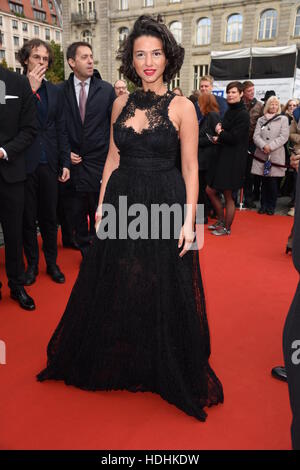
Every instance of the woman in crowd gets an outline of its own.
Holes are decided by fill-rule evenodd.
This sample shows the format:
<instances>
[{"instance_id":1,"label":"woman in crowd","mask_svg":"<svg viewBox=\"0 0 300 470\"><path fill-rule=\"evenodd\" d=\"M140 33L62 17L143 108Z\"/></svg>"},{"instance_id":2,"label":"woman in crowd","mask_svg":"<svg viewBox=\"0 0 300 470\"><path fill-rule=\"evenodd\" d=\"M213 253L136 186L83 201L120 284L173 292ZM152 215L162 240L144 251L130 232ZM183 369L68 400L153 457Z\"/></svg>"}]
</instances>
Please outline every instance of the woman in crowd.
<instances>
[{"instance_id":1,"label":"woman in crowd","mask_svg":"<svg viewBox=\"0 0 300 470\"><path fill-rule=\"evenodd\" d=\"M273 215L275 210L279 184L278 179L283 177L286 171L285 164L285 150L284 146L289 137L289 123L287 117L281 114L281 108L279 99L275 96L271 96L267 101L264 108L264 116L258 119L253 139L256 146L255 156L258 157L253 159L252 170L253 174L262 176L261 201L261 206L258 213L263 214Z\"/></svg>"},{"instance_id":2,"label":"woman in crowd","mask_svg":"<svg viewBox=\"0 0 300 470\"><path fill-rule=\"evenodd\" d=\"M213 94L201 94L199 97L198 102L202 118L199 124L199 135L198 154L199 176L199 194L198 203L204 205L204 223L207 223L208 207L209 202L207 198L206 190L207 182L207 172L210 160L214 158L217 150L216 145L212 142L211 138L214 134L216 125L220 122L219 106L215 97Z\"/></svg>"},{"instance_id":3,"label":"woman in crowd","mask_svg":"<svg viewBox=\"0 0 300 470\"><path fill-rule=\"evenodd\" d=\"M129 95L122 95L115 100L112 112L112 130L109 150L104 169L97 213L97 235L83 262L64 314L49 344L47 368L39 374L38 380L55 379L88 390L125 390L133 392L144 391L156 393L188 414L203 422L207 416L204 407L223 402L222 386L209 364L210 344L198 252L190 250L193 242L198 189L198 163L197 159L198 125L194 107L190 101L167 90L166 86L179 71L183 61L184 51L161 20L144 15L137 19L120 52L121 70L124 76L141 88ZM155 219L148 224L148 218L154 205L172 207L176 204L182 208L187 204L186 218L182 217L182 229L172 228L172 236L164 237L163 221ZM139 204L147 209L145 227L149 236L131 237L127 223L127 202L125 212L119 204L119 198L125 195L130 208ZM112 205L126 233L110 237L105 236L107 218L101 218L107 204ZM182 175L175 166L180 139L181 146Z\"/></svg>"},{"instance_id":4,"label":"woman in crowd","mask_svg":"<svg viewBox=\"0 0 300 470\"><path fill-rule=\"evenodd\" d=\"M283 114L287 117L289 121L289 125L291 125L293 120L293 113L295 109L299 106L299 100L297 99L290 99L283 108L282 113Z\"/></svg>"},{"instance_id":5,"label":"woman in crowd","mask_svg":"<svg viewBox=\"0 0 300 470\"><path fill-rule=\"evenodd\" d=\"M215 236L230 235L231 231L231 227L235 213L235 203L232 195L233 191L239 190L243 185L247 159L249 127L250 123L249 115L242 100L243 94L243 84L237 81L228 84L226 91L229 108L225 114L222 123L218 123L215 129L217 135L212 138L217 146L217 151L216 158L212 159L209 167L207 180L208 184L206 191L215 209L217 216L217 223L208 227ZM217 192L223 192L225 200L225 216L222 203Z\"/></svg>"}]
</instances>

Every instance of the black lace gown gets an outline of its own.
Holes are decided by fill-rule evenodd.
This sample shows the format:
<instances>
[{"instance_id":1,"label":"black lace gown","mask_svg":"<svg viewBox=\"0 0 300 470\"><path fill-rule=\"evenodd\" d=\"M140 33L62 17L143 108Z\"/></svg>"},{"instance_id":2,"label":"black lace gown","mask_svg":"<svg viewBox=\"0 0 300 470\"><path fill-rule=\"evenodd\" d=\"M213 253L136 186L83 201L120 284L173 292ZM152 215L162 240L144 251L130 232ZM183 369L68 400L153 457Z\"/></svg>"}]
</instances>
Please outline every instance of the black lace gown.
<instances>
[{"instance_id":1,"label":"black lace gown","mask_svg":"<svg viewBox=\"0 0 300 470\"><path fill-rule=\"evenodd\" d=\"M206 414L203 408L223 401L222 385L209 365L210 343L204 296L197 251L189 251L183 258L179 258L178 239L111 239L101 240L96 237L82 265L64 314L49 343L47 351L48 357L47 367L38 376L38 380L55 379L88 390L109 390L148 391L156 393L188 414L204 422ZM127 196L127 204L141 203L150 209L151 204L168 204L179 203L183 206L186 201L185 186L182 176L175 166L179 143L178 134L168 115L169 104L175 95L169 92L162 96L149 92L138 91L129 96L127 103L114 125L114 140L120 152L120 166L112 174L107 185L104 202L114 205L118 216L119 196ZM143 111L148 119L149 127L138 133L125 124L134 115L137 109Z\"/></svg>"}]
</instances>

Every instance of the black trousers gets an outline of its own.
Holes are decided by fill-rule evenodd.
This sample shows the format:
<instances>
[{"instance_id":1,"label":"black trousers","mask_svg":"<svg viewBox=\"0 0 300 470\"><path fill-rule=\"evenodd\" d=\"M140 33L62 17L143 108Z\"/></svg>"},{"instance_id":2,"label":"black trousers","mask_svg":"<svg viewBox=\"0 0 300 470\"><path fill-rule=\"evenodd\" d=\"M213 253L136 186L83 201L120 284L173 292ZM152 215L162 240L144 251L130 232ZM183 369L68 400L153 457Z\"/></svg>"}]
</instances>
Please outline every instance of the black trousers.
<instances>
[{"instance_id":1,"label":"black trousers","mask_svg":"<svg viewBox=\"0 0 300 470\"><path fill-rule=\"evenodd\" d=\"M99 192L92 192L76 191L71 181L64 185L60 184L59 191L58 217L61 225L63 245L75 241L81 250L89 246L91 236L95 236L95 231L94 227L95 221L95 214L98 204ZM88 216L90 220L90 224L88 226Z\"/></svg>"},{"instance_id":2,"label":"black trousers","mask_svg":"<svg viewBox=\"0 0 300 470\"><path fill-rule=\"evenodd\" d=\"M43 251L47 265L51 265L56 264L57 254L57 214L56 216L58 187L57 174L52 171L47 164L40 164L34 172L28 175L25 184L25 201L23 225L23 239L25 256L29 265L38 265L39 259L39 251L37 237L37 221L38 223L43 243Z\"/></svg>"},{"instance_id":3,"label":"black trousers","mask_svg":"<svg viewBox=\"0 0 300 470\"><path fill-rule=\"evenodd\" d=\"M262 177L261 198L261 207L264 209L268 209L275 210L277 200L278 190L278 177Z\"/></svg>"},{"instance_id":4,"label":"black trousers","mask_svg":"<svg viewBox=\"0 0 300 470\"><path fill-rule=\"evenodd\" d=\"M296 292L289 310L284 327L283 338L283 349L285 365L287 373L290 400L293 417L291 429L292 445L294 450L300 450L300 283L299 281Z\"/></svg>"},{"instance_id":5,"label":"black trousers","mask_svg":"<svg viewBox=\"0 0 300 470\"><path fill-rule=\"evenodd\" d=\"M6 183L0 174L0 221L2 225L5 247L5 264L9 287L12 288L17 285L23 285L24 279L23 256L22 226L24 205L24 182L12 183Z\"/></svg>"},{"instance_id":6,"label":"black trousers","mask_svg":"<svg viewBox=\"0 0 300 470\"><path fill-rule=\"evenodd\" d=\"M199 170L199 187L198 204L203 204L204 206L204 217L207 217L209 211L210 203L209 199L206 192L207 180L206 178L207 174L207 170Z\"/></svg>"}]
</instances>

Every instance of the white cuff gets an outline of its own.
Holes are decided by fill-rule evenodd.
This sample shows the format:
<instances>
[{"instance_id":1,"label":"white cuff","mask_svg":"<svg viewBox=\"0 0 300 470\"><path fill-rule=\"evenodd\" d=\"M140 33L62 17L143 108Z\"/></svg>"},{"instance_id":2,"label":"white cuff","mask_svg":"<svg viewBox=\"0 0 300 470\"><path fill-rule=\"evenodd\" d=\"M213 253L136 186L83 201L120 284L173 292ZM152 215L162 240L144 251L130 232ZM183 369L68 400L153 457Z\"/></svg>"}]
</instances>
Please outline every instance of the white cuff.
<instances>
[{"instance_id":1,"label":"white cuff","mask_svg":"<svg viewBox=\"0 0 300 470\"><path fill-rule=\"evenodd\" d=\"M7 152L6 152L4 148L0 147L0 151L2 151L4 155L3 158L4 160L8 160Z\"/></svg>"}]
</instances>

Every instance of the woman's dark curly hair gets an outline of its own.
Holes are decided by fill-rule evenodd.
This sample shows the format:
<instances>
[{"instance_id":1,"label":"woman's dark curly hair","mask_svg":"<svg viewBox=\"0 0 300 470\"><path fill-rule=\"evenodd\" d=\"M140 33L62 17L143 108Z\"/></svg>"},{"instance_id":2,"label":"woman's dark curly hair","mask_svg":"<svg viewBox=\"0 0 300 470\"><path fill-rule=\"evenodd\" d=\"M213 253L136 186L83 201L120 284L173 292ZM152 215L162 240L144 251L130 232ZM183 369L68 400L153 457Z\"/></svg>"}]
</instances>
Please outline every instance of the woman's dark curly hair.
<instances>
[{"instance_id":1,"label":"woman's dark curly hair","mask_svg":"<svg viewBox=\"0 0 300 470\"><path fill-rule=\"evenodd\" d=\"M120 71L123 75L137 86L141 86L142 82L140 78L137 74L133 66L133 51L134 41L141 36L151 36L159 38L162 41L164 53L168 62L167 63L163 76L164 82L169 83L176 75L179 71L182 65L184 57L184 48L178 45L173 35L168 28L163 22L162 18L159 14L157 18L147 15L141 15L136 21L132 30L118 51L117 59L122 61Z\"/></svg>"}]
</instances>

